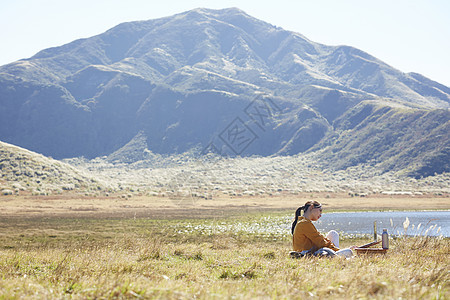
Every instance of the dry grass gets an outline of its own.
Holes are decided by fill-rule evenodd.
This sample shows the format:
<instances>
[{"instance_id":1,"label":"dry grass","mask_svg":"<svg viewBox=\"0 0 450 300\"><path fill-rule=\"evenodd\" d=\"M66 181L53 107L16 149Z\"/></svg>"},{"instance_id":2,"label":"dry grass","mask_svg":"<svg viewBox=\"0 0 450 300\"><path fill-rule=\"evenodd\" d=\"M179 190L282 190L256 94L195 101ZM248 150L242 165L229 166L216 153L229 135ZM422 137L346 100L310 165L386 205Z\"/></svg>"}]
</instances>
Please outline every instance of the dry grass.
<instances>
[{"instance_id":1,"label":"dry grass","mask_svg":"<svg viewBox=\"0 0 450 300\"><path fill-rule=\"evenodd\" d=\"M152 159L128 163L111 162L106 157L89 160L77 158L58 161L15 146L0 142L0 195L58 195L73 191L87 195L100 197L110 193L121 192L127 197L142 194L153 196L176 198L208 199L226 196L231 197L259 196L264 197L318 193L366 195L394 194L425 195L450 195L450 174L445 173L420 179L406 177L402 172L382 172L379 168L369 165L360 165L337 171L321 168L318 155L313 153L290 156L230 158L220 157L201 157L189 152L183 154L166 156L157 156Z\"/></svg>"},{"instance_id":2,"label":"dry grass","mask_svg":"<svg viewBox=\"0 0 450 300\"><path fill-rule=\"evenodd\" d=\"M292 194L321 192L334 193L373 194L387 193L432 194L450 193L449 184L450 174L445 173L420 179L411 178L395 172L381 172L379 168L369 165L360 165L337 171L321 168L317 155L313 153L290 156L258 157L231 158L219 157L199 157L186 153L148 161L140 161L130 164L113 163L103 158L97 158L92 160L74 159L64 160L86 175L94 177L116 191L139 191L157 195L176 196L195 195L195 197L214 197L217 193L232 196L259 195L269 196L278 195L282 192Z\"/></svg>"},{"instance_id":3,"label":"dry grass","mask_svg":"<svg viewBox=\"0 0 450 300\"><path fill-rule=\"evenodd\" d=\"M71 219L51 218L26 219L11 217L1 221L2 228L6 228L0 236L0 299L34 298L39 299L115 299L160 298L168 299L281 298L305 299L312 298L358 299L362 298L389 299L446 299L450 298L449 283L449 265L450 243L448 239L432 238L400 238L391 240L391 248L387 256L359 256L349 260L308 258L296 260L289 258L290 238L285 236L232 233L206 233L194 230L181 230L189 224L191 229L200 224L215 222L236 223L252 220L257 215L248 215L223 218L218 220L202 219L159 220L124 218L116 219L94 218ZM342 240L343 246L366 242L361 240Z\"/></svg>"}]
</instances>

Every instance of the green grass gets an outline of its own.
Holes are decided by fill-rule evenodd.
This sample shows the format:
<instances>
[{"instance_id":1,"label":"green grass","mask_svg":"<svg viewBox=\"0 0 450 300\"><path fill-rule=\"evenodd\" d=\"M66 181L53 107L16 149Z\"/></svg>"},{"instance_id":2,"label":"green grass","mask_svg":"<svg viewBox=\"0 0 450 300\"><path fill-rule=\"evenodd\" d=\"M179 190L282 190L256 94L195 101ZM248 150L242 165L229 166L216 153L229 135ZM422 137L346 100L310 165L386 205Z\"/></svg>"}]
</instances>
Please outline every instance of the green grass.
<instances>
[{"instance_id":1,"label":"green grass","mask_svg":"<svg viewBox=\"0 0 450 300\"><path fill-rule=\"evenodd\" d=\"M291 245L290 235L252 232L248 228L252 223L269 224L271 214L260 215L231 216L218 219L183 219L171 220L87 218L77 219L48 218L38 219L1 218L0 223L0 299L126 299L155 298L174 299L283 298L304 299L310 298L441 299L449 299L449 262L450 244L448 239L430 238L400 238L391 240L391 248L386 256L358 256L350 260L334 259L292 259L287 255ZM343 246L363 243L367 240L346 238L342 242ZM212 227L221 229L209 231Z\"/></svg>"}]
</instances>

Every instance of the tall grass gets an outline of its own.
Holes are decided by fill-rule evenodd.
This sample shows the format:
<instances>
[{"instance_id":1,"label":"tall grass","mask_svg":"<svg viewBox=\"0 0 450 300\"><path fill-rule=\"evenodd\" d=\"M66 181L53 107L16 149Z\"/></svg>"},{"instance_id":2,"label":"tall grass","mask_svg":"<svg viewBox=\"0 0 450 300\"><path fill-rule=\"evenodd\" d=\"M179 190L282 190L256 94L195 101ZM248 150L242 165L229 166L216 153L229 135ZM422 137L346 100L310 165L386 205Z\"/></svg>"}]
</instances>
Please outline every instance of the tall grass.
<instances>
[{"instance_id":1,"label":"tall grass","mask_svg":"<svg viewBox=\"0 0 450 300\"><path fill-rule=\"evenodd\" d=\"M227 232L200 233L179 231L179 224L187 220L167 220L155 221L143 219L116 220L100 219L69 220L59 219L30 222L28 227L22 220L10 219L9 225L22 224L17 230L0 235L0 299L119 299L162 298L166 299L283 298L302 299L317 298L357 299L361 298L390 299L448 299L450 295L449 288L449 264L450 243L448 239L427 237L403 237L391 240L391 248L386 256L358 256L351 259L291 259L288 254L291 244L290 237L275 239L265 236ZM342 242L344 247L353 244L360 244L362 240L347 239ZM30 232L31 226L39 226L40 230ZM242 219L222 220L240 223ZM193 220L199 224L211 220ZM56 227L61 230L55 234Z\"/></svg>"}]
</instances>

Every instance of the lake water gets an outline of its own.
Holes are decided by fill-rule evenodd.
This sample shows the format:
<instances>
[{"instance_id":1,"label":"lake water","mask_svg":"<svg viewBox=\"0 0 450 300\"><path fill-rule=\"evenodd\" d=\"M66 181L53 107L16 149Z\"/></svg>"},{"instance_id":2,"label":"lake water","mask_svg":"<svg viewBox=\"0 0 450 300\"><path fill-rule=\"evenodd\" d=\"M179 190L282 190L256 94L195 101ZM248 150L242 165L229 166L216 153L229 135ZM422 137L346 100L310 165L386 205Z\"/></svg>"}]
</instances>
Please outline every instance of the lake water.
<instances>
[{"instance_id":1,"label":"lake water","mask_svg":"<svg viewBox=\"0 0 450 300\"><path fill-rule=\"evenodd\" d=\"M373 236L373 222L377 221L377 233L381 235L383 228L387 228L390 235L405 235L404 223L408 217L409 225L406 231L406 235L435 236L439 236L450 237L450 210L446 211L402 211L368 212L354 212L324 213L320 219L315 224L316 228L323 233L333 229L346 236L365 236L369 235ZM230 232L244 234L255 234L276 239L281 238L291 237L291 226L293 218L293 215L273 216L263 216L259 219L252 219L248 221L232 221L222 220L218 221L212 220L199 223L184 223L175 226L179 233L200 233L208 235L219 233Z\"/></svg>"},{"instance_id":2,"label":"lake water","mask_svg":"<svg viewBox=\"0 0 450 300\"><path fill-rule=\"evenodd\" d=\"M400 235L405 234L404 224L407 219L409 220L409 225L406 231L406 235L416 235L439 236L450 237L450 211L389 211L385 212L353 212L331 213L324 213L320 219L314 224L319 231L325 232L333 229L339 232L343 232L350 235L355 234L373 234L375 220L377 223L377 233L381 235L383 228L387 228L389 234L396 235Z\"/></svg>"}]
</instances>

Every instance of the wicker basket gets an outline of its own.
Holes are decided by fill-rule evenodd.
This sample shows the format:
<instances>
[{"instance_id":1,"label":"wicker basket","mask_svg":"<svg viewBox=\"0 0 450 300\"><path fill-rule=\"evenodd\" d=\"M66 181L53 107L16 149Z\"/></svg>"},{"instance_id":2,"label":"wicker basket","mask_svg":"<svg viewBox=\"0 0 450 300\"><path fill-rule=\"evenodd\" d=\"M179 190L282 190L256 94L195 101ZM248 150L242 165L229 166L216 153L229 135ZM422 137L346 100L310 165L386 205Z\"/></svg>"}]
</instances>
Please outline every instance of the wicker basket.
<instances>
[{"instance_id":1,"label":"wicker basket","mask_svg":"<svg viewBox=\"0 0 450 300\"><path fill-rule=\"evenodd\" d=\"M378 248L355 248L356 251L358 255L365 254L386 254L388 249Z\"/></svg>"}]
</instances>

